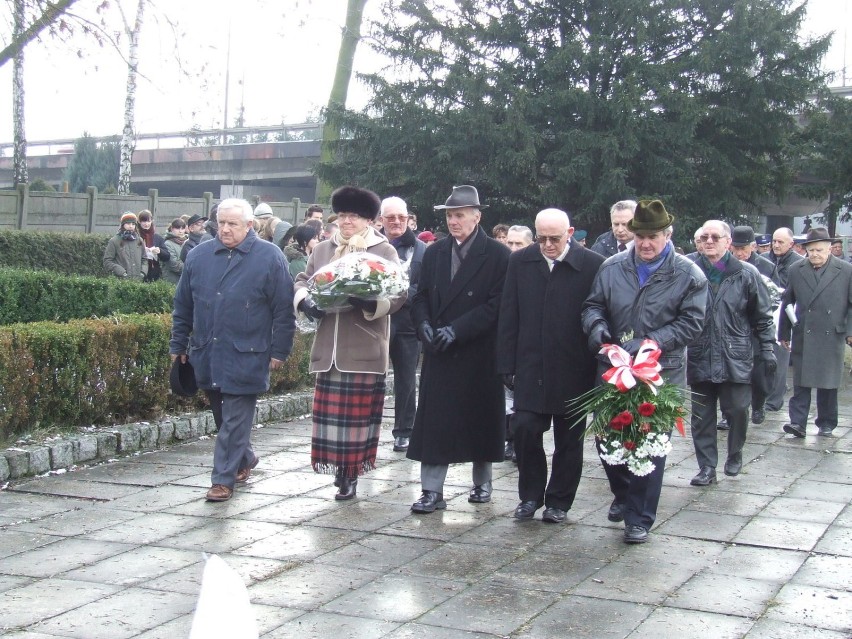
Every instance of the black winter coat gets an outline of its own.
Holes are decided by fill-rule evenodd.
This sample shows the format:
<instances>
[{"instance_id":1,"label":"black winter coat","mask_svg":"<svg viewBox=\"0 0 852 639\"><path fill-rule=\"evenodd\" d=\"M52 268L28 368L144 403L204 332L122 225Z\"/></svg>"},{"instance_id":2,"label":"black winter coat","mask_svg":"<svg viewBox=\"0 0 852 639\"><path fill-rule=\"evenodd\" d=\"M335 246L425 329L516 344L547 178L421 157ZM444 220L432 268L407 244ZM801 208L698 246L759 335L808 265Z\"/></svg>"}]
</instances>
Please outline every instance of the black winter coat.
<instances>
[{"instance_id":1,"label":"black winter coat","mask_svg":"<svg viewBox=\"0 0 852 639\"><path fill-rule=\"evenodd\" d=\"M537 243L513 254L510 259L501 304L498 333L498 373L515 375L514 409L539 413L562 415L569 413L569 402L594 387L597 359L588 349L582 332L581 317L582 304L589 293L595 276L605 258L573 241L564 260L556 263L551 272Z\"/></svg>"},{"instance_id":2,"label":"black winter coat","mask_svg":"<svg viewBox=\"0 0 852 639\"><path fill-rule=\"evenodd\" d=\"M730 255L724 277L716 290L712 286L708 287L707 307L702 332L688 347L687 382L691 384L702 382L720 383L729 382L746 384L750 382L754 363L753 336L759 341L761 350L772 352L775 332L768 291L755 267ZM704 261L699 258L694 261L706 274Z\"/></svg>"},{"instance_id":3,"label":"black winter coat","mask_svg":"<svg viewBox=\"0 0 852 639\"><path fill-rule=\"evenodd\" d=\"M502 380L497 372L495 358L498 312L510 250L488 236L478 227L468 253L454 278L450 281L452 244L456 240L450 236L428 247L424 254L419 286L411 310L415 327L428 320L434 328L452 325L457 339L446 351L439 353L424 347L417 412L407 457L429 464L444 464L474 461L503 461L505 407Z\"/></svg>"}]
</instances>

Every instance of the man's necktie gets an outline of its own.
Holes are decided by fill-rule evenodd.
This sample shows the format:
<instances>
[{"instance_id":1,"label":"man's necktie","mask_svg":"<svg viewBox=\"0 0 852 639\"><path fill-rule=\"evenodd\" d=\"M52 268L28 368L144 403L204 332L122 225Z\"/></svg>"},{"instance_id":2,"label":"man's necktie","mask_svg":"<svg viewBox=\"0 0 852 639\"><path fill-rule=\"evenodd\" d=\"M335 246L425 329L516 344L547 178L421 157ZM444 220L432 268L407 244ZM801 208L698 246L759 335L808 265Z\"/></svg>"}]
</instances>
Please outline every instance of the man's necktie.
<instances>
[{"instance_id":1,"label":"man's necktie","mask_svg":"<svg viewBox=\"0 0 852 639\"><path fill-rule=\"evenodd\" d=\"M626 250L626 245L623 243L618 243L618 252L622 252Z\"/></svg>"}]
</instances>

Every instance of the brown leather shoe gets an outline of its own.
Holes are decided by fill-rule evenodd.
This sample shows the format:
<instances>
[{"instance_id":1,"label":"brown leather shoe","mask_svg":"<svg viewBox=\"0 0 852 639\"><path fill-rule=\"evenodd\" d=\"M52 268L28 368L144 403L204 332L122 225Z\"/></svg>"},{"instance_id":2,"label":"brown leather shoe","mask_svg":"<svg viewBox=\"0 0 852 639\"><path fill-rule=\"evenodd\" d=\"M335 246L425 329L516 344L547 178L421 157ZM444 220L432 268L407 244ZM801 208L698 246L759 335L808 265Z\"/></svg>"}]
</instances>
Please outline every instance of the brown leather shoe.
<instances>
[{"instance_id":1,"label":"brown leather shoe","mask_svg":"<svg viewBox=\"0 0 852 639\"><path fill-rule=\"evenodd\" d=\"M253 462L247 467L239 469L234 480L238 483L243 483L247 481L250 475L252 470L258 465L259 461L259 456L256 455Z\"/></svg>"},{"instance_id":2,"label":"brown leather shoe","mask_svg":"<svg viewBox=\"0 0 852 639\"><path fill-rule=\"evenodd\" d=\"M213 502L221 502L229 500L233 494L233 489L221 484L216 484L209 489L206 495L206 500Z\"/></svg>"}]
</instances>

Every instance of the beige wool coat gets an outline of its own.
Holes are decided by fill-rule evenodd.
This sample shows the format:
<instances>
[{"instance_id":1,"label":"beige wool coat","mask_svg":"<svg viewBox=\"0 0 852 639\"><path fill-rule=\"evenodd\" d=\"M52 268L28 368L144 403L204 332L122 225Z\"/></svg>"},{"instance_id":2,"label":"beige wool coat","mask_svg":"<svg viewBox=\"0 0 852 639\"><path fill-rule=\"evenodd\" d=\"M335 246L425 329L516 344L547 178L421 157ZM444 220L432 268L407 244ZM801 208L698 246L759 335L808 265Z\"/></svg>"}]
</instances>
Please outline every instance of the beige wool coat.
<instances>
[{"instance_id":1,"label":"beige wool coat","mask_svg":"<svg viewBox=\"0 0 852 639\"><path fill-rule=\"evenodd\" d=\"M327 372L334 366L342 372L385 374L388 368L389 356L390 315L400 309L407 298L404 294L391 302L379 299L375 314L355 309L339 313L328 313L319 322L311 352L310 373ZM297 275L295 285L294 308L298 311L298 304L309 295L308 281L314 273L334 260L334 253L338 246L332 239L324 241L315 246L308 259L306 271ZM367 252L380 256L392 262L399 263L397 253L385 237L371 230L367 240Z\"/></svg>"}]
</instances>

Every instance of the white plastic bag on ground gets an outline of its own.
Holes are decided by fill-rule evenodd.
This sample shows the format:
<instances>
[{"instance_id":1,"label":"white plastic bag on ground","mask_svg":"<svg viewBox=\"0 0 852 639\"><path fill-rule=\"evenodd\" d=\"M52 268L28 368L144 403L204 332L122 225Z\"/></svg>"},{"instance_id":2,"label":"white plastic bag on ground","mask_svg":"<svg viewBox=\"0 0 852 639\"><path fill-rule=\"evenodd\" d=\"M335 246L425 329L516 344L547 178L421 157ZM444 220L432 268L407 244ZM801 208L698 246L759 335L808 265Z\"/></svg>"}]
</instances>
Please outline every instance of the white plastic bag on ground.
<instances>
[{"instance_id":1,"label":"white plastic bag on ground","mask_svg":"<svg viewBox=\"0 0 852 639\"><path fill-rule=\"evenodd\" d=\"M207 559L203 574L199 597L194 616L189 639L259 639L256 620L252 610L247 590L240 576L219 557L211 554Z\"/></svg>"}]
</instances>

